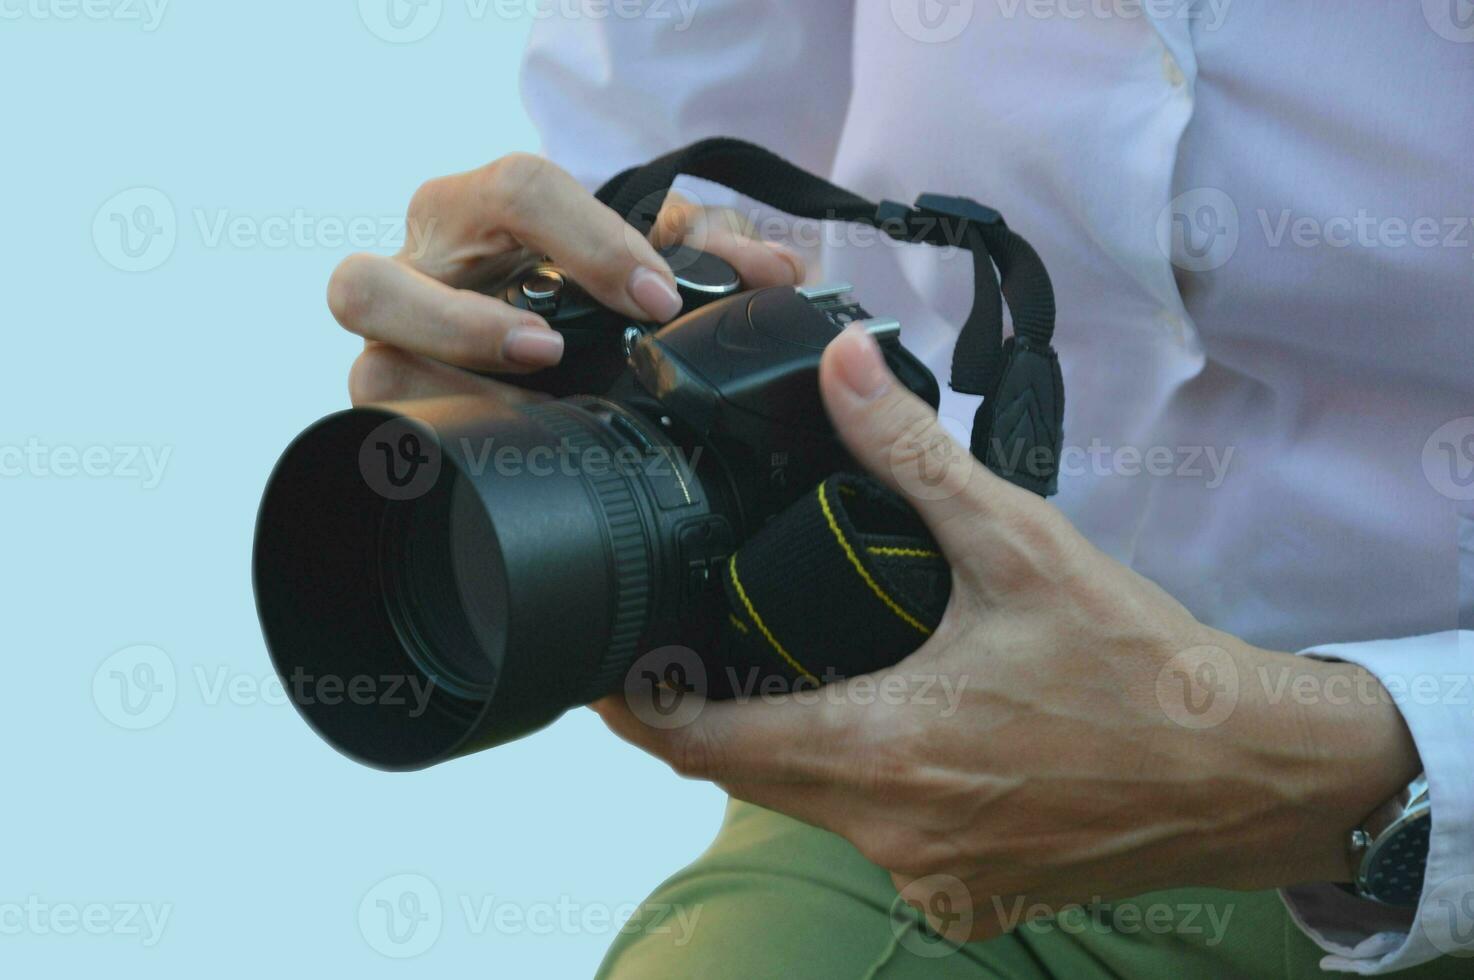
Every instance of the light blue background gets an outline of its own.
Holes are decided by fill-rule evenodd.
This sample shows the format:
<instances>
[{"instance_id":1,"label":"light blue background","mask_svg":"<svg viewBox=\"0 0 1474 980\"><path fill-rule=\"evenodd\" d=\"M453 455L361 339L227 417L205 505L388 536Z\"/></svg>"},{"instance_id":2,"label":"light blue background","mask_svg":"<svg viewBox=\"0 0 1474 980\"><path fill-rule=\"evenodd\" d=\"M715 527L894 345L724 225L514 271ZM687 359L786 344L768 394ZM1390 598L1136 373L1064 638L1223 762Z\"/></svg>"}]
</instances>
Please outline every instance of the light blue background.
<instances>
[{"instance_id":1,"label":"light blue background","mask_svg":"<svg viewBox=\"0 0 1474 980\"><path fill-rule=\"evenodd\" d=\"M122 0L0 0L0 80L4 85L0 322L0 439L5 667L0 693L4 785L0 866L0 976L494 976L588 977L615 933L607 922L707 844L721 815L717 791L681 780L612 738L586 710L523 743L422 773L390 776L349 764L273 696L248 580L252 522L262 485L278 453L305 424L346 404L345 373L359 346L330 320L323 297L330 269L353 248L335 239L333 220L397 221L419 182L538 144L517 97L516 68L530 19L475 15L467 0L444 0L435 30L412 44L389 43L372 33L354 0L172 0L153 31L125 15L143 6ZM424 876L444 911L400 951L434 940L416 959L386 958L375 886L401 873ZM105 935L56 935L54 911L37 926L5 911L33 900L55 907L109 906ZM259 236L300 214L312 222L307 241L282 246L212 235L222 217ZM111 907L133 903L170 911L160 942L130 933ZM122 464L133 447L170 453L157 487ZM126 273L116 213L131 226L148 271ZM94 475L63 476L69 452L91 449ZM132 682L139 661L154 668L152 702ZM139 227L168 228L166 207L174 209L174 237L139 238ZM480 933L471 910L510 908ZM555 918L517 927L511 917L547 909Z\"/></svg>"}]
</instances>

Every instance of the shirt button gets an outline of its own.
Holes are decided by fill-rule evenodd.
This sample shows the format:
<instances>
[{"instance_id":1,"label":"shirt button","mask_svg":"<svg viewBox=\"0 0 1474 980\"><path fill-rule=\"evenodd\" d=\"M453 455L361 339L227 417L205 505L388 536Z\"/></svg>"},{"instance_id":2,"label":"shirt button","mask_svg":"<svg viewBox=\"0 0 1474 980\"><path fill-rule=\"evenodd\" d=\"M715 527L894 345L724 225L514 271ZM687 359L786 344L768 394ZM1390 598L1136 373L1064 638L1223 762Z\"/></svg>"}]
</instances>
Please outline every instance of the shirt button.
<instances>
[{"instance_id":1,"label":"shirt button","mask_svg":"<svg viewBox=\"0 0 1474 980\"><path fill-rule=\"evenodd\" d=\"M1185 82L1185 77L1175 58L1170 51L1164 51L1162 62L1164 75L1169 84L1175 88L1183 86Z\"/></svg>"}]
</instances>

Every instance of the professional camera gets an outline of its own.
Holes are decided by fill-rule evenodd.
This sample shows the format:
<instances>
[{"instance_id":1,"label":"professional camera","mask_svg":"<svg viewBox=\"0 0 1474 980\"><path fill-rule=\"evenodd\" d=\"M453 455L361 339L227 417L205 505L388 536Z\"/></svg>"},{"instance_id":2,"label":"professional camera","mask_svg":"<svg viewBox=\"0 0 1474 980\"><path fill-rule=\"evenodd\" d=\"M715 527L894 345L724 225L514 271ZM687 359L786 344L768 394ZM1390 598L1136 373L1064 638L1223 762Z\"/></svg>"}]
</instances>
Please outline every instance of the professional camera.
<instances>
[{"instance_id":1,"label":"professional camera","mask_svg":"<svg viewBox=\"0 0 1474 980\"><path fill-rule=\"evenodd\" d=\"M945 607L950 576L917 517L898 497L858 474L821 405L817 372L822 351L844 328L856 324L874 335L899 381L935 408L940 394L932 373L900 344L900 323L866 312L843 285L742 291L733 269L717 257L681 246L667 251L687 310L663 329L629 321L596 303L551 261L526 269L490 292L543 315L567 339L564 363L525 382L556 397L514 408L467 396L360 408L328 416L290 445L270 478L260 509L254 557L256 599L267 646L292 700L325 740L357 760L386 769L414 769L511 740L546 725L568 709L621 690L637 661L655 651L679 651L706 680L699 694L733 696L744 672L815 683L893 663L919 644ZM1047 376L1041 409L1038 383L988 409L990 426L1011 403L1030 401L1024 439L1056 439L1062 395L1047 338L999 349L993 395L1025 376ZM880 206L894 236L930 242L926 210ZM963 201L962 224L1003 225L995 213ZM998 289L982 237L965 237L988 272L981 291ZM1021 482L1053 481L1038 468L1011 474ZM718 140L728 153L765 153L745 144ZM1043 372L1004 366L1039 361ZM998 303L979 302L985 318Z\"/></svg>"}]
</instances>

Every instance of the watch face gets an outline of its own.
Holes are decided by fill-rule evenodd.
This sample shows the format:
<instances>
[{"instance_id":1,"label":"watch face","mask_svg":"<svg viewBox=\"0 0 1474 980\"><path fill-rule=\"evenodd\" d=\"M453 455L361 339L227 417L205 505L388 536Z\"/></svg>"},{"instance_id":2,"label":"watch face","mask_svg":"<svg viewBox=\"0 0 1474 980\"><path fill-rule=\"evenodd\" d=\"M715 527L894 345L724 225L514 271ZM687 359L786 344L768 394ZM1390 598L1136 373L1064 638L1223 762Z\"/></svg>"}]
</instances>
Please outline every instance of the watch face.
<instances>
[{"instance_id":1,"label":"watch face","mask_svg":"<svg viewBox=\"0 0 1474 980\"><path fill-rule=\"evenodd\" d=\"M1417 907L1422 893L1429 848L1431 817L1429 809L1424 806L1413 810L1391 826L1374 841L1365 857L1362 867L1362 879L1359 884L1364 894L1386 905L1402 907Z\"/></svg>"}]
</instances>

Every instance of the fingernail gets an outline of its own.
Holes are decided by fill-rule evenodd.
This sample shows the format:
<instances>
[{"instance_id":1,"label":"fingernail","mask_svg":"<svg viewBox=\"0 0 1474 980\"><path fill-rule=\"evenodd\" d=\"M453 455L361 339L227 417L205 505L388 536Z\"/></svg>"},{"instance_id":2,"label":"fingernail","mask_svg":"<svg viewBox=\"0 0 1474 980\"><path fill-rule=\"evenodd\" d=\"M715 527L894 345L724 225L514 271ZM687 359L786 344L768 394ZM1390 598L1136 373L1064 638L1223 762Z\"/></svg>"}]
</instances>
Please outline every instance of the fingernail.
<instances>
[{"instance_id":1,"label":"fingernail","mask_svg":"<svg viewBox=\"0 0 1474 980\"><path fill-rule=\"evenodd\" d=\"M631 276L628 290L635 303L657 322L664 323L679 314L683 305L679 293L661 274L643 266L637 268Z\"/></svg>"},{"instance_id":2,"label":"fingernail","mask_svg":"<svg viewBox=\"0 0 1474 980\"><path fill-rule=\"evenodd\" d=\"M836 365L839 379L858 398L864 401L870 401L884 394L890 386L891 376L877 342L863 326L851 325L836 340Z\"/></svg>"},{"instance_id":3,"label":"fingernail","mask_svg":"<svg viewBox=\"0 0 1474 980\"><path fill-rule=\"evenodd\" d=\"M505 358L521 365L533 367L546 367L558 363L564 351L564 337L559 333L546 327L535 327L519 326L510 330L504 342L503 353Z\"/></svg>"},{"instance_id":4,"label":"fingernail","mask_svg":"<svg viewBox=\"0 0 1474 980\"><path fill-rule=\"evenodd\" d=\"M792 273L792 282L796 285L803 282L806 272L804 260L795 252L786 246L775 242L769 242L767 246L789 265Z\"/></svg>"}]
</instances>

